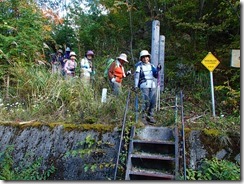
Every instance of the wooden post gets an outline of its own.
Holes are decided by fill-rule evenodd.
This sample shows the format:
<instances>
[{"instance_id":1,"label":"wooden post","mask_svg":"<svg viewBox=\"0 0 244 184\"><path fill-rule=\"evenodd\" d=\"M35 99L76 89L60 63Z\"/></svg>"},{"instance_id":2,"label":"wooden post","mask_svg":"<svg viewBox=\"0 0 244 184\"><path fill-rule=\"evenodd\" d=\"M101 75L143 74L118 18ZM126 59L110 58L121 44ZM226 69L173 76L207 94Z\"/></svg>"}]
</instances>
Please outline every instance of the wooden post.
<instances>
[{"instance_id":1,"label":"wooden post","mask_svg":"<svg viewBox=\"0 0 244 184\"><path fill-rule=\"evenodd\" d=\"M151 51L151 63L156 66L158 65L159 51L159 43L160 27L160 22L158 20L154 20L152 23L152 34Z\"/></svg>"},{"instance_id":2,"label":"wooden post","mask_svg":"<svg viewBox=\"0 0 244 184\"><path fill-rule=\"evenodd\" d=\"M164 70L165 54L165 37L164 35L160 35L159 44L159 63L161 64L162 68L160 72L160 76L158 77L161 77L157 80L160 80L160 91L164 91Z\"/></svg>"},{"instance_id":3,"label":"wooden post","mask_svg":"<svg viewBox=\"0 0 244 184\"><path fill-rule=\"evenodd\" d=\"M158 20L154 20L152 23L152 35L151 52L151 63L155 66L157 66L159 62L159 43L160 27L160 22ZM160 109L160 76L158 76L157 86L156 101L156 111Z\"/></svg>"},{"instance_id":4,"label":"wooden post","mask_svg":"<svg viewBox=\"0 0 244 184\"><path fill-rule=\"evenodd\" d=\"M6 87L6 99L9 99L9 92L10 80L10 76L11 75L7 74Z\"/></svg>"}]
</instances>

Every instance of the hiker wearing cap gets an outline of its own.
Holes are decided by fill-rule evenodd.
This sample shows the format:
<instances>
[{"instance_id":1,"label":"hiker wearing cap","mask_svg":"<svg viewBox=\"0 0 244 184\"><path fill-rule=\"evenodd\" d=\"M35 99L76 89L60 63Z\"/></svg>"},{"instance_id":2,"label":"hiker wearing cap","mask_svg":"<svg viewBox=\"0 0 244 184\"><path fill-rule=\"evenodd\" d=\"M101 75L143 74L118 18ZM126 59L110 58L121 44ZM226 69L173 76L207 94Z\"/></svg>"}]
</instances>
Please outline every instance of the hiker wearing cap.
<instances>
[{"instance_id":1,"label":"hiker wearing cap","mask_svg":"<svg viewBox=\"0 0 244 184\"><path fill-rule=\"evenodd\" d=\"M70 53L71 51L69 47L68 46L65 50L64 59L68 60L69 58L70 60Z\"/></svg>"},{"instance_id":2,"label":"hiker wearing cap","mask_svg":"<svg viewBox=\"0 0 244 184\"><path fill-rule=\"evenodd\" d=\"M64 67L64 71L66 75L66 77L74 77L75 75L75 68L77 67L76 56L75 52L70 52L70 59L68 59L65 63Z\"/></svg>"},{"instance_id":3,"label":"hiker wearing cap","mask_svg":"<svg viewBox=\"0 0 244 184\"><path fill-rule=\"evenodd\" d=\"M81 73L80 78L81 76L82 81L84 81L84 83L89 84L91 79L91 76L95 73L92 61L94 57L94 52L90 50L88 50L85 55L85 57L81 59L80 64Z\"/></svg>"},{"instance_id":4,"label":"hiker wearing cap","mask_svg":"<svg viewBox=\"0 0 244 184\"><path fill-rule=\"evenodd\" d=\"M137 93L139 88L142 93L142 99L143 103L142 108L142 119L145 123L147 121L150 123L156 123L156 121L154 118L154 111L156 104L156 88L158 73L161 69L161 65L160 64L156 67L152 64L150 62L150 57L151 57L150 53L146 50L142 50L139 57L140 61L137 63L136 68L134 79L134 89Z\"/></svg>"},{"instance_id":5,"label":"hiker wearing cap","mask_svg":"<svg viewBox=\"0 0 244 184\"><path fill-rule=\"evenodd\" d=\"M115 95L119 95L119 94L121 90L122 79L131 74L131 71L127 71L125 74L124 66L123 66L125 62L128 63L130 62L127 59L127 55L123 53L118 57L117 57L115 61L111 64L109 69L108 72L108 76L113 92Z\"/></svg>"},{"instance_id":6,"label":"hiker wearing cap","mask_svg":"<svg viewBox=\"0 0 244 184\"><path fill-rule=\"evenodd\" d=\"M60 74L62 70L63 60L64 59L63 56L63 52L60 48L54 56L53 54L51 65L52 63L52 74L56 73Z\"/></svg>"}]
</instances>

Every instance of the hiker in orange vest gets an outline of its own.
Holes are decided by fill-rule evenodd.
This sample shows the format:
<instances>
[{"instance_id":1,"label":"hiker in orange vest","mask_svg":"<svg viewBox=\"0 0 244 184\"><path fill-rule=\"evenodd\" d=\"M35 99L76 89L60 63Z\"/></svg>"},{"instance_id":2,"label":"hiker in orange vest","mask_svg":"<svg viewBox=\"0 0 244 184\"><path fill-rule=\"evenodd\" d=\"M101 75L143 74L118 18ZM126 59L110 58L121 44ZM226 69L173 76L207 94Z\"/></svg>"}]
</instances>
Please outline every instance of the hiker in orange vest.
<instances>
[{"instance_id":1,"label":"hiker in orange vest","mask_svg":"<svg viewBox=\"0 0 244 184\"><path fill-rule=\"evenodd\" d=\"M114 95L119 95L119 94L121 90L121 86L123 78L124 78L131 74L131 71L127 71L125 74L124 66L123 66L125 62L128 63L130 62L127 59L127 55L125 53L121 53L119 57L117 57L115 61L111 64L109 69L108 72L108 76L113 92Z\"/></svg>"}]
</instances>

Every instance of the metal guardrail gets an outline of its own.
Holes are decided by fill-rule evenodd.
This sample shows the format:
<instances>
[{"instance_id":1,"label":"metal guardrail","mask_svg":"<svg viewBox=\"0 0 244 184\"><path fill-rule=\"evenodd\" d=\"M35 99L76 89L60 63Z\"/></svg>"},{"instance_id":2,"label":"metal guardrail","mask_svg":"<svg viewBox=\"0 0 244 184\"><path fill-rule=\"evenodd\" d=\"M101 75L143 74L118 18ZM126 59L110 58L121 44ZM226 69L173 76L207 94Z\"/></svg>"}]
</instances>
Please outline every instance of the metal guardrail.
<instances>
[{"instance_id":1,"label":"metal guardrail","mask_svg":"<svg viewBox=\"0 0 244 184\"><path fill-rule=\"evenodd\" d=\"M182 133L181 131L182 139L182 143L183 159L183 168L184 176L184 180L186 180L186 164L185 147L185 139L184 122L184 116L183 99L183 93L181 89L180 94L180 104L178 107L178 95L176 95L175 100L175 126L178 127L177 117L178 113L178 108L181 108L181 119Z\"/></svg>"},{"instance_id":2,"label":"metal guardrail","mask_svg":"<svg viewBox=\"0 0 244 184\"><path fill-rule=\"evenodd\" d=\"M180 91L180 96L181 112L181 118L182 130L182 134L183 150L183 160L184 176L184 180L186 180L186 164L185 149L185 138L184 123L184 117L183 102L183 93L184 92Z\"/></svg>"},{"instance_id":3,"label":"metal guardrail","mask_svg":"<svg viewBox=\"0 0 244 184\"><path fill-rule=\"evenodd\" d=\"M126 118L129 104L130 98L131 90L129 90L126 102L126 104L123 117L122 127L121 131L120 140L118 151L116 162L114 176L114 180L116 180L118 167L119 163L119 157L120 155L122 142L124 133Z\"/></svg>"}]
</instances>

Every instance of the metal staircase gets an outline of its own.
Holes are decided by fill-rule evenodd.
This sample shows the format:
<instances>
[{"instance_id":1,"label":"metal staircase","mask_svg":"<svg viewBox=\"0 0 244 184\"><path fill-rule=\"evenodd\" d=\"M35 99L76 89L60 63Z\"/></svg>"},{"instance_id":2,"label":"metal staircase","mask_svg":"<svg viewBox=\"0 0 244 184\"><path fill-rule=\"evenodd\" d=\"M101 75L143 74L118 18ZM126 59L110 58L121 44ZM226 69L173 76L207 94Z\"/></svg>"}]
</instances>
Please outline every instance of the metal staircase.
<instances>
[{"instance_id":1,"label":"metal staircase","mask_svg":"<svg viewBox=\"0 0 244 184\"><path fill-rule=\"evenodd\" d=\"M175 180L177 176L178 172L179 163L178 146L178 132L177 128L160 127L148 126L136 130L135 125L131 130L130 142L129 147L127 160L125 180Z\"/></svg>"},{"instance_id":2,"label":"metal staircase","mask_svg":"<svg viewBox=\"0 0 244 184\"><path fill-rule=\"evenodd\" d=\"M184 173L184 180L186 180L186 169L185 146L184 126L183 103L183 94L181 90L180 95L180 106L178 106L178 95L176 95L174 108L175 110L175 122L173 127L159 127L147 125L143 128L137 128L137 130L135 125L131 127L129 147L127 157L125 180L179 180L179 170L182 172L182 168ZM118 179L117 178L117 174L121 149L124 135L124 131L125 127L126 117L128 106L130 99L130 90L128 94L123 120L119 146L116 162L114 176L114 180ZM179 137L178 124L178 108L182 109L181 110L181 118L182 132ZM138 121L138 98L137 94L135 99L136 119L136 124ZM179 165L180 160L184 167L179 169Z\"/></svg>"}]
</instances>

